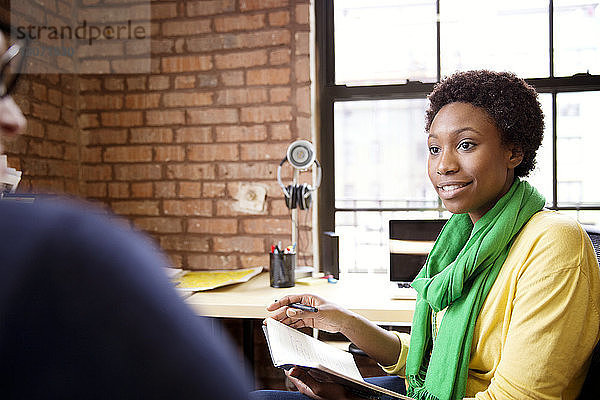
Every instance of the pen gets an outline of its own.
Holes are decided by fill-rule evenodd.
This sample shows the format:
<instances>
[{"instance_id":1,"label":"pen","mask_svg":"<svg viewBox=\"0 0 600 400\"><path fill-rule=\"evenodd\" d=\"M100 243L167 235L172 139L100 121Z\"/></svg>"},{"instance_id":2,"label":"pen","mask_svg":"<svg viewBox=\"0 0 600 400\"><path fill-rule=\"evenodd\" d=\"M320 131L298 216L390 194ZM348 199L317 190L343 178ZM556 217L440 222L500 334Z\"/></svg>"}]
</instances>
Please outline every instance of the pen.
<instances>
[{"instance_id":1,"label":"pen","mask_svg":"<svg viewBox=\"0 0 600 400\"><path fill-rule=\"evenodd\" d=\"M318 308L299 303L292 303L288 305L288 307L298 309L305 311L314 312L318 312Z\"/></svg>"}]
</instances>

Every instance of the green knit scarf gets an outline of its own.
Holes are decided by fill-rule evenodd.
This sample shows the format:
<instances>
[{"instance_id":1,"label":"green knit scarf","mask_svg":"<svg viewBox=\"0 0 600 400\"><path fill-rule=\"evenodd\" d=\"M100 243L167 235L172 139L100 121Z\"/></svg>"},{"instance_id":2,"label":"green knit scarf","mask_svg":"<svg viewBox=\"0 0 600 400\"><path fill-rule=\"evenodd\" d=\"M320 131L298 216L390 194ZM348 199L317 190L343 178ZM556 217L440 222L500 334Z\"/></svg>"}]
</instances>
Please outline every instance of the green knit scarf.
<instances>
[{"instance_id":1,"label":"green knit scarf","mask_svg":"<svg viewBox=\"0 0 600 400\"><path fill-rule=\"evenodd\" d=\"M528 183L517 178L507 193L481 218L473 225L468 214L457 214L452 216L443 228L428 257L426 264L412 284L418 293L412 326L411 340L406 367L406 374L408 381L408 395L419 400L447 400L462 399L465 395L471 346L474 328L480 310L507 256L515 236L533 215L544 207L545 198ZM447 308L436 338L432 340L432 311L436 312Z\"/></svg>"}]
</instances>

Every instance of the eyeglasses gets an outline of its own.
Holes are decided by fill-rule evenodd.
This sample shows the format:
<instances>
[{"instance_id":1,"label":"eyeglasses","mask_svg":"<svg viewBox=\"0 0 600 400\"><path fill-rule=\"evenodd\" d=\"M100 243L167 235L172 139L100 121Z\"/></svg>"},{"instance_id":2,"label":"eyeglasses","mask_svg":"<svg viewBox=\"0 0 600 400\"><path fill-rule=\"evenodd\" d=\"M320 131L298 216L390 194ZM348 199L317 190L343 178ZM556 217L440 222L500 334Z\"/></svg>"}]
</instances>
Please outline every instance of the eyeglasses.
<instances>
[{"instance_id":1,"label":"eyeglasses","mask_svg":"<svg viewBox=\"0 0 600 400\"><path fill-rule=\"evenodd\" d=\"M21 71L24 57L23 54L24 45L20 43L13 43L5 53L0 56L0 99L10 95L16 84Z\"/></svg>"}]
</instances>

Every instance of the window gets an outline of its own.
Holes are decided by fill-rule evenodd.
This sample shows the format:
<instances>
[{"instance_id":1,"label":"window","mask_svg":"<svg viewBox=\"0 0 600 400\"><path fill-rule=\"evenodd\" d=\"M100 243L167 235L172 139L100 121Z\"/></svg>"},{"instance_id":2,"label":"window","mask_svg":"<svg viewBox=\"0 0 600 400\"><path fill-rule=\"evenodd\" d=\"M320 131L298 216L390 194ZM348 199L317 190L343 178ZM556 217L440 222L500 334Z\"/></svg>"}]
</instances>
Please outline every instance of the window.
<instances>
[{"instance_id":1,"label":"window","mask_svg":"<svg viewBox=\"0 0 600 400\"><path fill-rule=\"evenodd\" d=\"M524 78L538 90L546 122L545 138L537 157L537 167L528 180L546 196L547 207L564 211L585 224L600 224L600 188L595 154L600 144L600 38L600 2L584 2L573 0L508 0L493 2L469 0L325 0L316 3L319 101L321 134L319 148L323 169L323 182L319 194L319 220L322 231L336 231L340 237L340 269L344 272L387 272L389 268L388 223L390 219L445 218L449 216L430 185L425 169L427 153L425 144L424 113L427 106L426 97L440 79L458 70L480 69L509 70Z\"/></svg>"}]
</instances>

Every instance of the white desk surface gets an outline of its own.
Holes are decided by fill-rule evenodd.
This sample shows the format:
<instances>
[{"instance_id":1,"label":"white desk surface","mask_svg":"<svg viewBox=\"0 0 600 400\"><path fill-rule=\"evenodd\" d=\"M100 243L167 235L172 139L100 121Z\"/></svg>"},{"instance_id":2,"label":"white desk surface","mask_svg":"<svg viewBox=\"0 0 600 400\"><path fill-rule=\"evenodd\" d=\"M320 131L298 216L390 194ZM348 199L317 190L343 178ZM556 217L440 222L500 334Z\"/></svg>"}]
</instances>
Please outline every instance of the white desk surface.
<instances>
[{"instance_id":1,"label":"white desk surface","mask_svg":"<svg viewBox=\"0 0 600 400\"><path fill-rule=\"evenodd\" d=\"M389 293L387 276L383 274L377 275L356 274L348 276L344 276L335 284L325 283L314 285L297 285L291 288L270 288L268 272L264 272L247 282L223 287L203 292L198 292L184 299L198 314L213 317L238 318L254 318L261 319L267 316L266 306L275 300L289 294L313 293L359 314L374 322L384 325L410 325L414 311L414 300L394 300L390 298Z\"/></svg>"}]
</instances>

